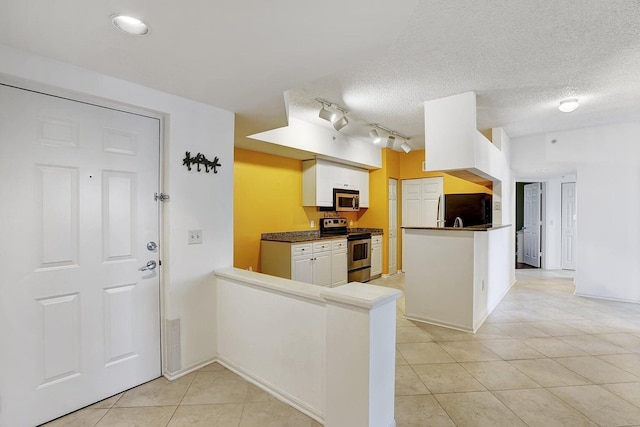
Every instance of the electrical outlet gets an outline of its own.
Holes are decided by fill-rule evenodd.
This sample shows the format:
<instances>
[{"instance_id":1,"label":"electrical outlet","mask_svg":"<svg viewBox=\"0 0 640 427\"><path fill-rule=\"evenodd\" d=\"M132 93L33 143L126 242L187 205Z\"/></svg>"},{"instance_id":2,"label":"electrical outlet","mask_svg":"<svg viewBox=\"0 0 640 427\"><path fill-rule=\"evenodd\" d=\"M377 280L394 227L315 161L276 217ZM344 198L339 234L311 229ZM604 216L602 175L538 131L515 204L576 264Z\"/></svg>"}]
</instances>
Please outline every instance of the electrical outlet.
<instances>
[{"instance_id":1,"label":"electrical outlet","mask_svg":"<svg viewBox=\"0 0 640 427\"><path fill-rule=\"evenodd\" d=\"M310 228L314 228L315 226L315 222L314 220L310 220Z\"/></svg>"},{"instance_id":2,"label":"electrical outlet","mask_svg":"<svg viewBox=\"0 0 640 427\"><path fill-rule=\"evenodd\" d=\"M189 230L188 233L188 244L202 244L202 230Z\"/></svg>"}]
</instances>

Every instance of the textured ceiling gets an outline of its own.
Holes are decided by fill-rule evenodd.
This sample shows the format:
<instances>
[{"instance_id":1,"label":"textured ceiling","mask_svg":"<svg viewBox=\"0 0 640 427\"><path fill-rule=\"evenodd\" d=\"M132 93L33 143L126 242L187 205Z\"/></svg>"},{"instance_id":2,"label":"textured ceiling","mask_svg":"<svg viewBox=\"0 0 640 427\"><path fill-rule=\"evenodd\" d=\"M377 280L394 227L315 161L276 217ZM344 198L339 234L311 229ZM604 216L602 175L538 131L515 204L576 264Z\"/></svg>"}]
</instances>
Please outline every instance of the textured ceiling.
<instances>
[{"instance_id":1,"label":"textured ceiling","mask_svg":"<svg viewBox=\"0 0 640 427\"><path fill-rule=\"evenodd\" d=\"M329 124L317 118L319 104L314 100L317 96L337 103L348 110L351 122L342 132L364 139L370 128L365 125L375 122L410 137L415 149L424 145L423 101L472 90L478 94L478 128L503 127L511 137L630 120L640 119L640 2L636 0L525 1L521 0L375 0L271 1L191 0L180 2L145 0L91 2L84 0L0 0L0 43L12 46L237 112L243 135L286 125L284 95L286 91L290 114L322 125ZM112 29L108 16L125 11L148 21L152 29L145 38L128 37ZM560 98L576 97L582 102L579 109L567 115L556 109Z\"/></svg>"}]
</instances>

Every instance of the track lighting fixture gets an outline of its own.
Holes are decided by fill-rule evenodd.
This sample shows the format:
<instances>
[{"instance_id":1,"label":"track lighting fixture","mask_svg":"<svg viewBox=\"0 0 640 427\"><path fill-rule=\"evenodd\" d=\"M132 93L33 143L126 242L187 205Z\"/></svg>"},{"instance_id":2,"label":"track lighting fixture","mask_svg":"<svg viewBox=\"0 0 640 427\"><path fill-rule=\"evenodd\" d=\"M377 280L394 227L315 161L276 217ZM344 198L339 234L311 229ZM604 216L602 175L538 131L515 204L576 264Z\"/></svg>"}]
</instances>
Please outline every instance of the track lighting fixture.
<instances>
[{"instance_id":1,"label":"track lighting fixture","mask_svg":"<svg viewBox=\"0 0 640 427\"><path fill-rule=\"evenodd\" d=\"M381 139L381 137L377 131L378 130L372 129L369 133L369 135L372 139L374 143L375 144L376 144L380 143Z\"/></svg>"},{"instance_id":2,"label":"track lighting fixture","mask_svg":"<svg viewBox=\"0 0 640 427\"><path fill-rule=\"evenodd\" d=\"M389 135L387 139L386 146L388 148L393 148L395 141L395 136L391 135Z\"/></svg>"},{"instance_id":3,"label":"track lighting fixture","mask_svg":"<svg viewBox=\"0 0 640 427\"><path fill-rule=\"evenodd\" d=\"M332 123L332 124L337 131L339 131L346 126L349 122L346 116L347 112L346 110L335 104L320 98L316 98L316 101L321 103L322 107L319 113L319 117ZM338 111L342 115L338 117Z\"/></svg>"},{"instance_id":4,"label":"track lighting fixture","mask_svg":"<svg viewBox=\"0 0 640 427\"><path fill-rule=\"evenodd\" d=\"M341 118L334 121L333 120L333 125L336 130L339 131L346 126L349 122L347 118L343 115Z\"/></svg>"},{"instance_id":5,"label":"track lighting fixture","mask_svg":"<svg viewBox=\"0 0 640 427\"><path fill-rule=\"evenodd\" d=\"M404 140L401 147L407 154L412 148L408 145L409 138L395 131L385 127L376 123L373 123L368 126L374 127L369 133L375 145L381 143L382 139L379 130L381 130L388 134L385 141L383 145L387 148L393 149L397 138Z\"/></svg>"},{"instance_id":6,"label":"track lighting fixture","mask_svg":"<svg viewBox=\"0 0 640 427\"><path fill-rule=\"evenodd\" d=\"M319 117L330 122L334 122L332 121L334 120L336 115L335 112L333 112L327 109L323 106L319 113Z\"/></svg>"}]
</instances>

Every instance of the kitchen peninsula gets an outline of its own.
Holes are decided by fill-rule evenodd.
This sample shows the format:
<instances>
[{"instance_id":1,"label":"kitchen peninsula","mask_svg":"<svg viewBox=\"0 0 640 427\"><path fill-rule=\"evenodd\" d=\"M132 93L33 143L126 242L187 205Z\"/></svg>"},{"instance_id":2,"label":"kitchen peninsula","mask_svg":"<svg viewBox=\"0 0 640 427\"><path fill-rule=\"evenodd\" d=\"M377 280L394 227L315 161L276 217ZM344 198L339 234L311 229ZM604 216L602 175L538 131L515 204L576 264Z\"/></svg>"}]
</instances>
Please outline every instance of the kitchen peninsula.
<instances>
[{"instance_id":1,"label":"kitchen peninsula","mask_svg":"<svg viewBox=\"0 0 640 427\"><path fill-rule=\"evenodd\" d=\"M403 227L404 233L403 268L405 272L405 314L406 318L475 333L515 282L512 266L514 250L511 246L512 226L504 226L478 226L461 228L443 227Z\"/></svg>"}]
</instances>

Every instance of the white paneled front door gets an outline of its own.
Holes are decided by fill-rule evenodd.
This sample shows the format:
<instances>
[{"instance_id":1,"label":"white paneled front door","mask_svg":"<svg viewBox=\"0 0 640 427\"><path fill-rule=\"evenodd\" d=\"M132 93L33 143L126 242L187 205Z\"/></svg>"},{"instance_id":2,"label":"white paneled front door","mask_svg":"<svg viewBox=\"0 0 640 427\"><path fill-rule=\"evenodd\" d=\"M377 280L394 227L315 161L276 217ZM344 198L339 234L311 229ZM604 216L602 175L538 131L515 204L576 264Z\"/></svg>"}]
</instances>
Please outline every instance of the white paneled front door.
<instances>
[{"instance_id":1,"label":"white paneled front door","mask_svg":"<svg viewBox=\"0 0 640 427\"><path fill-rule=\"evenodd\" d=\"M31 426L47 421L157 377L161 374L160 351L159 280L158 269L138 271L150 261L159 263L158 250L147 250L147 242L159 242L158 206L153 196L158 189L160 123L157 119L7 86L0 85L0 335L2 339L0 358L0 426Z\"/></svg>"},{"instance_id":2,"label":"white paneled front door","mask_svg":"<svg viewBox=\"0 0 640 427\"><path fill-rule=\"evenodd\" d=\"M540 201L541 193L541 183L532 183L524 186L524 244L524 256L523 261L527 264L536 267L540 267L541 211L541 205Z\"/></svg>"}]
</instances>

